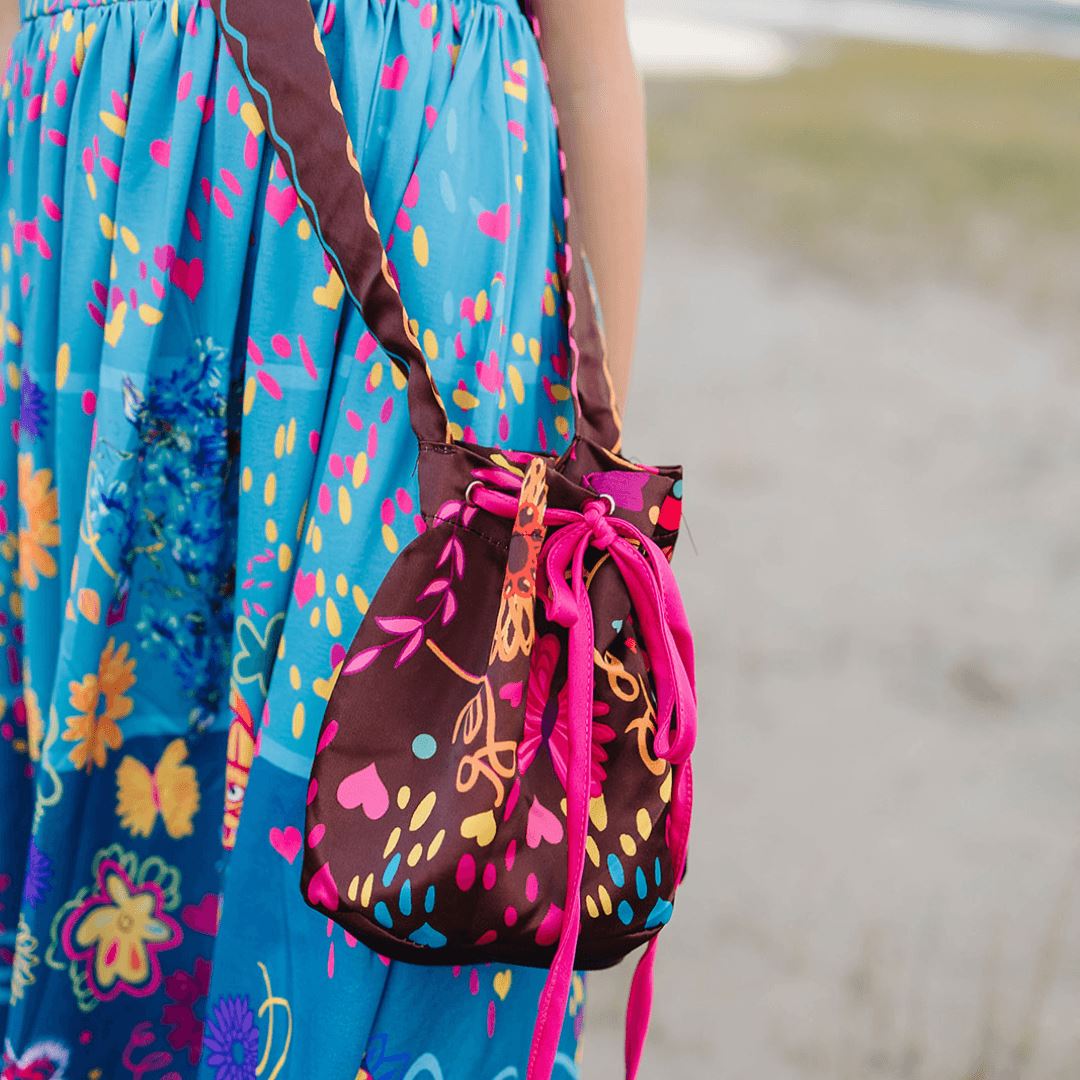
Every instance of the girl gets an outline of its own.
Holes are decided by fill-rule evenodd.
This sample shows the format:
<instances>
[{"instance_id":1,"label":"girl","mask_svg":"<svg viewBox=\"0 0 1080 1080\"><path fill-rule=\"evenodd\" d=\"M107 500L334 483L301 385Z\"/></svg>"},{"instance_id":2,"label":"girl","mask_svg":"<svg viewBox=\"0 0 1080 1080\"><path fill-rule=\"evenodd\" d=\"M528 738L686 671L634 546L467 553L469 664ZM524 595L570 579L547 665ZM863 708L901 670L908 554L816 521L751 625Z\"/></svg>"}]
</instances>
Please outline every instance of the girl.
<instances>
[{"instance_id":1,"label":"girl","mask_svg":"<svg viewBox=\"0 0 1080 1080\"><path fill-rule=\"evenodd\" d=\"M308 771L332 678L385 571L416 530L415 451L401 378L372 337L304 217L205 0L23 0L23 20L4 74L0 180L4 437L0 442L0 643L7 658L0 759L0 1022L5 1076L183 1078L492 1078L523 1073L543 971L421 968L386 962L303 905L296 885ZM313 8L382 235L457 435L485 443L560 450L571 436L564 293L557 269L564 228L562 180L549 92L532 20L511 0L315 0ZM621 0L545 0L536 11L573 174L579 244L590 252L617 386L624 389L632 350L643 232L644 164L640 91L627 46ZM575 1075L585 991L579 979L569 1005L557 1071Z\"/></svg>"}]
</instances>

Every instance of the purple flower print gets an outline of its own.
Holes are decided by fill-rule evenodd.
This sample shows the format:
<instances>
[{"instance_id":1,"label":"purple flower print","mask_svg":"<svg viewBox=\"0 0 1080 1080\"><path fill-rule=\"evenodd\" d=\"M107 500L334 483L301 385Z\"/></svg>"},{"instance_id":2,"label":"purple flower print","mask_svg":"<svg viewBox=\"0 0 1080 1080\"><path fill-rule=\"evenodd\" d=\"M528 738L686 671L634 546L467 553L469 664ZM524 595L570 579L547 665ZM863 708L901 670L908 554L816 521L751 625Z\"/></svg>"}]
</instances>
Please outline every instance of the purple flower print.
<instances>
[{"instance_id":1,"label":"purple flower print","mask_svg":"<svg viewBox=\"0 0 1080 1080\"><path fill-rule=\"evenodd\" d=\"M20 388L20 413L19 426L22 434L34 441L40 438L45 423L46 399L43 391L25 369L21 373Z\"/></svg>"},{"instance_id":2,"label":"purple flower print","mask_svg":"<svg viewBox=\"0 0 1080 1080\"><path fill-rule=\"evenodd\" d=\"M216 1080L255 1080L258 1057L259 1034L250 1004L246 996L235 995L220 997L205 1025L203 1043L205 1064L212 1070Z\"/></svg>"},{"instance_id":3,"label":"purple flower print","mask_svg":"<svg viewBox=\"0 0 1080 1080\"><path fill-rule=\"evenodd\" d=\"M179 969L164 978L165 993L169 1000L162 1010L162 1020L170 1029L166 1040L175 1051L187 1050L189 1063L194 1066L198 1064L202 1049L204 1021L200 1015L200 1004L207 996L210 982L211 964L205 957L197 957L191 973Z\"/></svg>"},{"instance_id":4,"label":"purple flower print","mask_svg":"<svg viewBox=\"0 0 1080 1080\"><path fill-rule=\"evenodd\" d=\"M52 885L53 866L50 857L32 839L29 846L23 898L25 903L31 908L35 908L43 901Z\"/></svg>"}]
</instances>

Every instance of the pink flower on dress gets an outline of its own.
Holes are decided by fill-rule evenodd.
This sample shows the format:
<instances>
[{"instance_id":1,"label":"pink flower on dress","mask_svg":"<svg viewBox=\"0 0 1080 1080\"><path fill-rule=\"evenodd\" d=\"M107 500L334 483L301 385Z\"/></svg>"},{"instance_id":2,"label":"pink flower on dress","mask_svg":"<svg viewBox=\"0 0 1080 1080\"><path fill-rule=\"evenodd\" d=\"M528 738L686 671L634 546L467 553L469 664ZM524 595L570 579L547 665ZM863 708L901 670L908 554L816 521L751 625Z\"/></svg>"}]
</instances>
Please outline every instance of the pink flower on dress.
<instances>
[{"instance_id":1,"label":"pink flower on dress","mask_svg":"<svg viewBox=\"0 0 1080 1080\"><path fill-rule=\"evenodd\" d=\"M193 1066L197 1064L201 1055L204 1023L201 1013L202 1004L207 997L210 984L211 964L205 957L197 957L192 972L177 970L164 978L164 989L169 1001L162 1009L162 1021L170 1028L167 1040L174 1051L187 1050L189 1063Z\"/></svg>"},{"instance_id":2,"label":"pink flower on dress","mask_svg":"<svg viewBox=\"0 0 1080 1080\"><path fill-rule=\"evenodd\" d=\"M518 770L523 775L534 761L542 746L546 746L554 771L566 791L569 751L569 695L565 684L555 693L553 689L561 652L558 639L552 635L545 635L536 642L531 659L526 701L523 738L518 747ZM608 704L594 700L592 704L593 722L590 770L590 799L600 796L606 775L604 764L609 757L603 745L614 740L615 732L610 726L596 721L597 717L606 715L610 710Z\"/></svg>"}]
</instances>

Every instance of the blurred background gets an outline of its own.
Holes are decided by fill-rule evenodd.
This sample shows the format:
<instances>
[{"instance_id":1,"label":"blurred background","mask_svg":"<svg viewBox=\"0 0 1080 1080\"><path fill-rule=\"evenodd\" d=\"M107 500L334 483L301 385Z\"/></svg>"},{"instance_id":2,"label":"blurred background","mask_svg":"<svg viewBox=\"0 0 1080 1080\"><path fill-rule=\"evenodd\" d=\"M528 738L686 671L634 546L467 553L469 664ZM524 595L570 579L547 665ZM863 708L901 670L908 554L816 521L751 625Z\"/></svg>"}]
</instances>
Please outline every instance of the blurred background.
<instances>
[{"instance_id":1,"label":"blurred background","mask_svg":"<svg viewBox=\"0 0 1080 1080\"><path fill-rule=\"evenodd\" d=\"M703 726L697 765L696 831L686 886L659 949L657 1006L642 1076L724 1079L1076 1080L1080 1075L1080 121L1080 5L1062 0L631 0L635 45L647 76L652 172L649 264L627 445L641 459L685 462L687 528L676 562L698 637ZM592 977L585 1080L618 1078L626 971Z\"/></svg>"},{"instance_id":2,"label":"blurred background","mask_svg":"<svg viewBox=\"0 0 1080 1080\"><path fill-rule=\"evenodd\" d=\"M687 466L687 528L676 562L698 635L703 723L697 766L697 822L689 876L659 953L656 1013L641 1076L702 1080L1076 1080L1080 1075L1080 126L1080 3L1059 0L630 0L634 42L647 78L652 167L649 267L627 444L643 461L680 460ZM585 1080L619 1078L627 965L592 977ZM0 0L0 37L16 20L16 0Z\"/></svg>"}]
</instances>

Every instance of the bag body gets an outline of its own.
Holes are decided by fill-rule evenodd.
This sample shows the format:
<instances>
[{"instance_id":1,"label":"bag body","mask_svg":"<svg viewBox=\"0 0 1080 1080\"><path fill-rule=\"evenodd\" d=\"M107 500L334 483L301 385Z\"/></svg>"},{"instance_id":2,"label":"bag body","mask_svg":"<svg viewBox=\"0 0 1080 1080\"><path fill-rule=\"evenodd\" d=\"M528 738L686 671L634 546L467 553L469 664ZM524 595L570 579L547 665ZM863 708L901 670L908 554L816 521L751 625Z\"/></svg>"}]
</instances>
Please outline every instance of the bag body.
<instances>
[{"instance_id":1,"label":"bag body","mask_svg":"<svg viewBox=\"0 0 1080 1080\"><path fill-rule=\"evenodd\" d=\"M685 866L692 798L690 756L697 733L691 634L669 563L681 516L682 470L637 465L620 454L620 429L587 274L565 236L560 279L568 330L576 435L562 456L482 447L452 439L443 405L404 307L370 208L308 0L211 0L232 53L313 228L373 335L407 376L410 419L417 437L422 531L391 565L338 672L322 725L309 787L301 889L307 901L383 956L414 963L448 965L496 961L548 968L529 1060L528 1080L550 1077L574 967L603 968L648 942L633 981L628 1009L626 1075L635 1076L647 1027L656 936L668 919Z\"/></svg>"},{"instance_id":2,"label":"bag body","mask_svg":"<svg viewBox=\"0 0 1080 1080\"><path fill-rule=\"evenodd\" d=\"M578 937L576 967L605 968L654 935L669 917L675 884L669 836L673 766L656 752L656 690L637 615L611 552L589 546L583 568L593 625L591 737L585 749L585 783L570 774L570 743L575 737L569 681L570 631L553 618L543 594L542 557L571 526L546 524L554 514L600 501L664 548L675 543L680 472L626 466L580 438L560 460L462 446L421 448L420 485L425 531L395 560L349 651L325 713L309 794L303 889L307 900L382 954L419 963L506 962L547 968L554 956L563 921L567 876L568 805L573 787L586 789L590 822L581 888L588 917ZM506 518L472 502L483 484L505 494L515 513Z\"/></svg>"}]
</instances>

